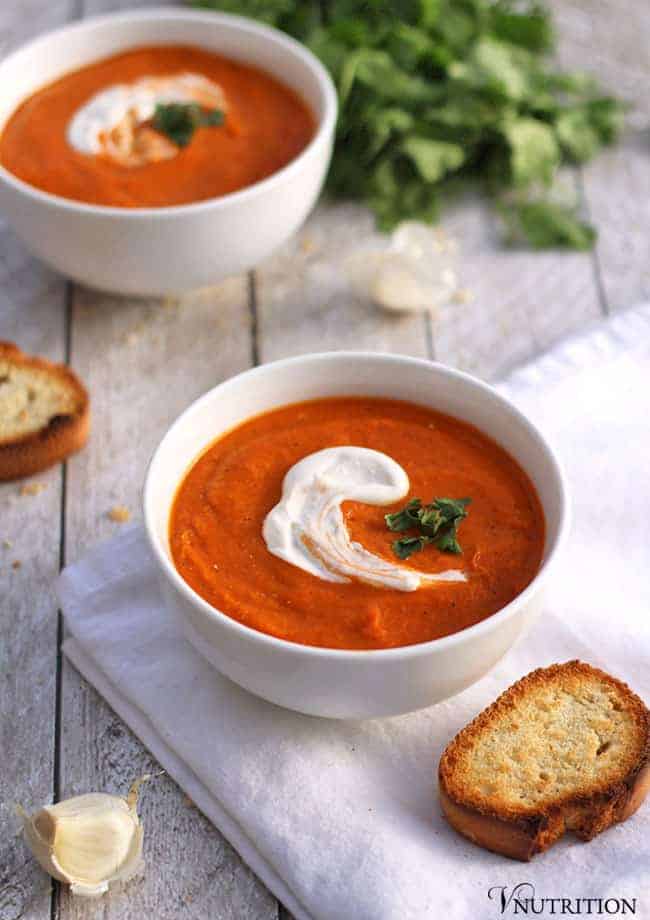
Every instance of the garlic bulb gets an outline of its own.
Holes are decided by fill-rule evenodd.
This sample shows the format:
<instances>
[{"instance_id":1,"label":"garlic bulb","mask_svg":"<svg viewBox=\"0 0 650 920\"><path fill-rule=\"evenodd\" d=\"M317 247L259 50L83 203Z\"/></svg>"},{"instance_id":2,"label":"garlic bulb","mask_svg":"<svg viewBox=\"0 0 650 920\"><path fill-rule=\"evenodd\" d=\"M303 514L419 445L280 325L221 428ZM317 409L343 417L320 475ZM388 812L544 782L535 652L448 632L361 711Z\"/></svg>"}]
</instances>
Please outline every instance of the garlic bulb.
<instances>
[{"instance_id":1,"label":"garlic bulb","mask_svg":"<svg viewBox=\"0 0 650 920\"><path fill-rule=\"evenodd\" d=\"M356 293L362 297L367 297L384 309L392 311L434 311L436 307L450 299L458 285L454 269L457 255L457 244L441 230L415 221L405 221L398 226L386 244L379 248L371 248L358 251L347 260L346 267L349 279Z\"/></svg>"},{"instance_id":2,"label":"garlic bulb","mask_svg":"<svg viewBox=\"0 0 650 920\"><path fill-rule=\"evenodd\" d=\"M126 798L100 793L83 794L52 805L45 806L32 816L23 815L25 837L30 848L43 869L55 878L70 885L72 894L95 897L106 892L110 883L119 879L125 880L137 872L141 865L143 830L137 814L137 800L139 785L150 776L144 776L133 783Z\"/></svg>"}]
</instances>

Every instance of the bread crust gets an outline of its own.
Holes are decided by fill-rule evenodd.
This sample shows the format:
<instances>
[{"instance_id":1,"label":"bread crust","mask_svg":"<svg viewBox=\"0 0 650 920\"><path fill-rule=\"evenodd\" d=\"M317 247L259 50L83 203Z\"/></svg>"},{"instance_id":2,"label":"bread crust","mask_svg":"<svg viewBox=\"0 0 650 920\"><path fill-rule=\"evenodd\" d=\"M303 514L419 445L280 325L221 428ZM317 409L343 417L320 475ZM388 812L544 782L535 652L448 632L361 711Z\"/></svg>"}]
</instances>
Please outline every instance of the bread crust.
<instances>
[{"instance_id":1,"label":"bread crust","mask_svg":"<svg viewBox=\"0 0 650 920\"><path fill-rule=\"evenodd\" d=\"M87 441L90 428L90 413L88 393L78 377L65 365L57 364L40 357L27 355L11 342L0 341L0 359L4 359L14 365L37 369L61 380L75 393L77 404L74 413L53 416L45 427L0 442L0 481L14 480L38 473L63 460L83 447Z\"/></svg>"},{"instance_id":2,"label":"bread crust","mask_svg":"<svg viewBox=\"0 0 650 920\"><path fill-rule=\"evenodd\" d=\"M625 683L586 663L575 660L533 671L509 688L460 732L445 749L441 758L438 772L440 801L443 813L450 824L459 832L480 846L515 859L526 861L547 849L569 829L584 841L588 841L612 825L625 820L637 810L650 790L650 712L642 701ZM517 808L477 801L470 790L462 790L454 780L454 770L460 750L470 744L478 734L489 730L494 721L516 707L517 702L534 686L552 681L560 674L573 674L598 680L616 688L624 698L627 711L635 722L642 738L641 751L631 769L616 782L603 784L584 793L568 794L545 806Z\"/></svg>"}]
</instances>

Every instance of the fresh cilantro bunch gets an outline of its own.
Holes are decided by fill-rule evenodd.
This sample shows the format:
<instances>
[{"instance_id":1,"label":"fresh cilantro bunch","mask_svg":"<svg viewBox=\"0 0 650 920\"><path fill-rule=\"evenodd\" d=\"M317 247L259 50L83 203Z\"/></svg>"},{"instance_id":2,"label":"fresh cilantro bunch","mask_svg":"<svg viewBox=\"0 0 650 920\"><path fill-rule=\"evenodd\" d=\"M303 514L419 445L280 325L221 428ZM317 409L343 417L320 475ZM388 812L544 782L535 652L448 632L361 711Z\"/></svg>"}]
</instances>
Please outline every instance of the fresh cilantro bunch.
<instances>
[{"instance_id":1,"label":"fresh cilantro bunch","mask_svg":"<svg viewBox=\"0 0 650 920\"><path fill-rule=\"evenodd\" d=\"M511 241L527 243L535 248L560 247L586 250L594 244L595 230L582 222L574 208L555 203L546 193L561 162L582 163L618 136L625 107L614 98L602 94L594 80L584 74L560 72L551 58L555 38L548 13L538 0L292 0L201 0L200 5L233 11L269 22L305 42L327 66L338 88L340 112L328 189L333 196L365 200L375 212L379 226L386 231L405 218L434 222L447 195L466 183L478 184L497 201Z\"/></svg>"}]
</instances>

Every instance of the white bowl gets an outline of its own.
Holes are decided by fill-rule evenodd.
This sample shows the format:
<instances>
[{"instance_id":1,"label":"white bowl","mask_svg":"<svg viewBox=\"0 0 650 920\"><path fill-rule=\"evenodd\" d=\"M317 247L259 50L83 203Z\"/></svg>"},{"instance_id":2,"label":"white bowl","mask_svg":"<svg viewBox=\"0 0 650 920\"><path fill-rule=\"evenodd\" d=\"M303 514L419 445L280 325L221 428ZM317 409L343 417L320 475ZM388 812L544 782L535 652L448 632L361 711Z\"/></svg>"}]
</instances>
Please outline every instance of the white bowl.
<instances>
[{"instance_id":1,"label":"white bowl","mask_svg":"<svg viewBox=\"0 0 650 920\"><path fill-rule=\"evenodd\" d=\"M300 227L318 197L330 160L337 106L333 83L319 61L302 45L278 31L237 16L172 8L156 8L92 18L50 33L22 47L0 63L0 129L24 98L68 72L134 46L150 44L186 44L202 47L260 67L297 91L313 110L317 121L316 134L304 150L287 166L259 183L222 197L182 206L128 209L87 204L46 193L24 182L0 166L0 207L17 234L38 257L68 277L97 288L131 295L163 295L209 285L255 266Z\"/></svg>"},{"instance_id":2,"label":"white bowl","mask_svg":"<svg viewBox=\"0 0 650 920\"><path fill-rule=\"evenodd\" d=\"M541 610L542 593L568 529L568 503L565 481L555 455L540 433L520 412L492 388L470 376L432 362L395 355L341 352L309 355L271 363L236 376L208 392L181 415L162 440L151 461L144 489L144 510L147 533L159 568L167 603L180 618L190 641L218 670L249 691L282 706L312 715L353 719L393 715L423 708L460 692L489 672ZM528 587L504 608L478 624L447 637L415 645L383 650L349 651L300 645L258 632L226 616L202 599L180 576L171 560L168 539L170 507L179 484L197 456L216 438L251 416L297 401L339 395L366 395L401 399L431 407L476 425L516 458L535 484L546 516L547 533L542 567Z\"/></svg>"}]
</instances>

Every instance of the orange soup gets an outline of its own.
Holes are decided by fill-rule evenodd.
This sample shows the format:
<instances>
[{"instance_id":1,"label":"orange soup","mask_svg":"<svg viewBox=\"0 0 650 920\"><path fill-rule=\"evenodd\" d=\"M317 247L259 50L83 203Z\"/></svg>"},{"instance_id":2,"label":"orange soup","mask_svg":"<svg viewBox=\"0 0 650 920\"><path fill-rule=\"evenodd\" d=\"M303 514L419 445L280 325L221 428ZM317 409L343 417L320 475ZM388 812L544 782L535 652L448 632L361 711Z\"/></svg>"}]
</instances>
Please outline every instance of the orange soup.
<instances>
[{"instance_id":1,"label":"orange soup","mask_svg":"<svg viewBox=\"0 0 650 920\"><path fill-rule=\"evenodd\" d=\"M295 158L306 146L315 132L315 119L298 94L263 71L195 47L157 46L136 48L72 72L35 93L13 113L0 136L0 164L32 186L63 197L89 203L131 208L179 205L225 195L267 178ZM155 126L152 104L193 103L190 115L196 122L189 140L181 133L165 134ZM103 119L101 137L95 133L98 111Z\"/></svg>"},{"instance_id":2,"label":"orange soup","mask_svg":"<svg viewBox=\"0 0 650 920\"><path fill-rule=\"evenodd\" d=\"M174 565L189 585L210 604L246 626L296 643L346 649L375 649L409 645L455 633L494 614L523 590L538 572L542 557L545 533L544 515L534 487L523 469L499 446L471 425L421 406L382 398L331 398L290 405L249 420L214 442L193 465L177 491L170 518L170 544ZM464 581L440 581L411 590L380 587L354 578L331 582L270 553L263 532L266 517L281 499L284 477L295 464L323 449L349 446L382 452L402 467L410 482L409 493L389 507L344 500L341 507L347 537L364 552L419 573L463 572ZM393 542L410 534L390 532L384 518L417 496L428 504L434 497L471 498L466 518L459 523L457 534L462 552L455 554L430 545L403 560L396 558Z\"/></svg>"}]
</instances>

